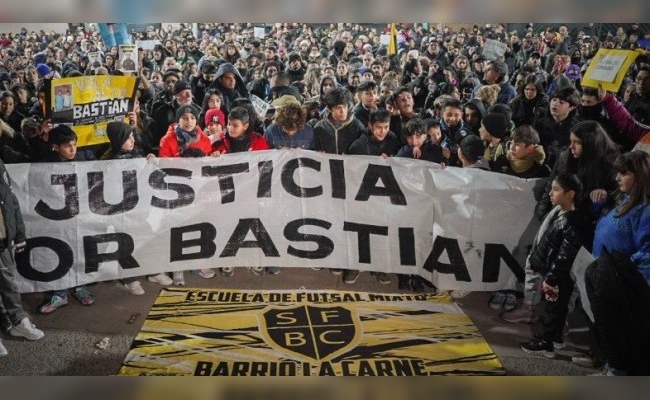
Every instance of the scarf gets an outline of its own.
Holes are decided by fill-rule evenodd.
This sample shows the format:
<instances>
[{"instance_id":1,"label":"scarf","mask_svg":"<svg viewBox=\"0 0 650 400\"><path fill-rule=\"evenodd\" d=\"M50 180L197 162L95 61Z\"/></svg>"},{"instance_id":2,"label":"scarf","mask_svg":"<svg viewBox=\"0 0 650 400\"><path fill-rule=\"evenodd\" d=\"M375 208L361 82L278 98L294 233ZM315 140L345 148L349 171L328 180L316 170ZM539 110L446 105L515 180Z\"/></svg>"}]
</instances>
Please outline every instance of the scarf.
<instances>
[{"instance_id":1,"label":"scarf","mask_svg":"<svg viewBox=\"0 0 650 400\"><path fill-rule=\"evenodd\" d=\"M196 130L189 132L184 130L180 128L180 125L176 125L175 132L179 147L184 150L190 144L195 141L197 137L196 134Z\"/></svg>"},{"instance_id":2,"label":"scarf","mask_svg":"<svg viewBox=\"0 0 650 400\"><path fill-rule=\"evenodd\" d=\"M535 145L534 151L528 154L522 159L516 159L512 157L512 153L508 150L507 158L513 171L518 174L526 171L532 167L536 164L542 164L545 159L545 154L542 146L538 145Z\"/></svg>"}]
</instances>

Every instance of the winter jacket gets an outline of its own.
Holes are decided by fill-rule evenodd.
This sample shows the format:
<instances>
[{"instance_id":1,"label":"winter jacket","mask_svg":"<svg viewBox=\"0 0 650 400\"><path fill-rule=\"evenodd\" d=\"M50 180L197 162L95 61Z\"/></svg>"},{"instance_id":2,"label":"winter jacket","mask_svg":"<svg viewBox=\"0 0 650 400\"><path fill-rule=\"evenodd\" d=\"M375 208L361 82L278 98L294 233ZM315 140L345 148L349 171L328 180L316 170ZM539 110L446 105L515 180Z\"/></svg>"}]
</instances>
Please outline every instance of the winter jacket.
<instances>
[{"instance_id":1,"label":"winter jacket","mask_svg":"<svg viewBox=\"0 0 650 400\"><path fill-rule=\"evenodd\" d=\"M340 123L333 123L327 115L320 121L316 125L314 129L315 146L315 150L333 154L346 154L351 144L358 138L365 133L365 129L360 121L350 114L347 121Z\"/></svg>"},{"instance_id":2,"label":"winter jacket","mask_svg":"<svg viewBox=\"0 0 650 400\"><path fill-rule=\"evenodd\" d=\"M619 100L611 93L607 93L606 97L602 100L603 107L620 132L632 141L637 142L641 140L650 130L650 126L644 125L639 121L635 120L634 118Z\"/></svg>"},{"instance_id":3,"label":"winter jacket","mask_svg":"<svg viewBox=\"0 0 650 400\"><path fill-rule=\"evenodd\" d=\"M524 95L519 95L512 100L509 105L512 111L512 120L517 128L522 125L533 125L540 117L544 116L549 107L549 101L546 95L540 94L537 97L531 100L526 99Z\"/></svg>"},{"instance_id":4,"label":"winter jacket","mask_svg":"<svg viewBox=\"0 0 650 400\"><path fill-rule=\"evenodd\" d=\"M618 210L614 208L597 222L593 245L593 254L597 259L606 249L609 253L618 252L629 257L644 277L647 283L650 284L650 204L639 204L622 216L618 217ZM626 195L619 201L624 202L629 201Z\"/></svg>"},{"instance_id":5,"label":"winter jacket","mask_svg":"<svg viewBox=\"0 0 650 400\"><path fill-rule=\"evenodd\" d=\"M251 151L264 150L270 149L269 145L263 136L255 132L250 132L247 137L247 151ZM223 139L214 143L213 147L215 151L219 151L221 154L234 152L232 148L232 142L238 139L230 138L230 136L227 132Z\"/></svg>"},{"instance_id":6,"label":"winter jacket","mask_svg":"<svg viewBox=\"0 0 650 400\"><path fill-rule=\"evenodd\" d=\"M180 146L176 131L177 124L171 124L169 127L164 137L160 140L159 153L159 157L180 157L185 149L194 148L202 150L206 155L210 155L213 151L211 142L207 135L197 126L195 129L195 135L190 142L184 146Z\"/></svg>"},{"instance_id":7,"label":"winter jacket","mask_svg":"<svg viewBox=\"0 0 650 400\"><path fill-rule=\"evenodd\" d=\"M376 140L369 132L362 135L353 142L348 149L348 153L354 155L373 155L378 156L385 154L388 156L392 156L396 154L399 149L401 144L397 136L392 132L388 132L387 136L382 141Z\"/></svg>"},{"instance_id":8,"label":"winter jacket","mask_svg":"<svg viewBox=\"0 0 650 400\"><path fill-rule=\"evenodd\" d=\"M264 137L270 147L274 149L293 148L299 148L307 150L314 150L315 146L314 141L314 132L311 126L305 125L293 135L286 134L279 125L273 123L265 130Z\"/></svg>"},{"instance_id":9,"label":"winter jacket","mask_svg":"<svg viewBox=\"0 0 650 400\"><path fill-rule=\"evenodd\" d=\"M14 243L16 247L24 247L26 243L25 227L20 208L19 203L15 195L11 189L10 181L6 180L9 178L5 165L0 160L0 208L2 212L6 231L8 244Z\"/></svg>"},{"instance_id":10,"label":"winter jacket","mask_svg":"<svg viewBox=\"0 0 650 400\"><path fill-rule=\"evenodd\" d=\"M586 237L586 227L579 213L575 211L569 211L563 214L557 215L541 238L538 244L532 250L530 256L530 261L532 269L536 272L546 275L550 274L561 275L568 275L578 252L585 243Z\"/></svg>"},{"instance_id":11,"label":"winter jacket","mask_svg":"<svg viewBox=\"0 0 650 400\"><path fill-rule=\"evenodd\" d=\"M227 117L232 107L234 100L238 98L248 98L249 94L243 79L238 69L233 65L229 63L224 63L219 66L214 80L207 89L216 88L222 93L222 102L221 109ZM234 74L236 81L235 89L227 89L222 86L220 81L220 77L229 72Z\"/></svg>"}]
</instances>

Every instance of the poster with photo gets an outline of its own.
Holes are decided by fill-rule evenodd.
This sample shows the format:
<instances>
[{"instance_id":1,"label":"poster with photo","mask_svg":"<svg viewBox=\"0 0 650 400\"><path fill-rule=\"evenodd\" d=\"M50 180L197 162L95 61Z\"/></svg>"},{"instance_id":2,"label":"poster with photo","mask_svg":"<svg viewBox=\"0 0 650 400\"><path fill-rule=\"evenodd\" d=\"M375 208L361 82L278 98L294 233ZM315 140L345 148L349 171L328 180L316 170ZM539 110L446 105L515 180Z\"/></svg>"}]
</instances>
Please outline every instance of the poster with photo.
<instances>
[{"instance_id":1,"label":"poster with photo","mask_svg":"<svg viewBox=\"0 0 650 400\"><path fill-rule=\"evenodd\" d=\"M103 65L102 55L99 51L95 51L93 52L88 52L87 54L89 61L89 66L94 69Z\"/></svg>"},{"instance_id":2,"label":"poster with photo","mask_svg":"<svg viewBox=\"0 0 650 400\"><path fill-rule=\"evenodd\" d=\"M138 68L138 59L137 46L129 44L124 44L119 46L119 58L121 67L120 70L124 72L137 72Z\"/></svg>"}]
</instances>

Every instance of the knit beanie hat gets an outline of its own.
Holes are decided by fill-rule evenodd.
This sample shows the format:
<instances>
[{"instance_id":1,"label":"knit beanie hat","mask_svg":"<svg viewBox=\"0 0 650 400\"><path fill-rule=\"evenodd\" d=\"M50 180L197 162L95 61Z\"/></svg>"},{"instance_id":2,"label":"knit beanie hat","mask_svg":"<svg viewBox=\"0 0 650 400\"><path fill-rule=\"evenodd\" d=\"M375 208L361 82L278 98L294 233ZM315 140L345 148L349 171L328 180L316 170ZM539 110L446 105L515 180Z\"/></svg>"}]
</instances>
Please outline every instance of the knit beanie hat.
<instances>
[{"instance_id":1,"label":"knit beanie hat","mask_svg":"<svg viewBox=\"0 0 650 400\"><path fill-rule=\"evenodd\" d=\"M108 123L106 129L107 135L110 142L110 145L113 152L118 152L121 148L123 144L127 141L130 135L133 130L132 126L126 123L117 121L113 121Z\"/></svg>"},{"instance_id":2,"label":"knit beanie hat","mask_svg":"<svg viewBox=\"0 0 650 400\"><path fill-rule=\"evenodd\" d=\"M186 105L184 105L179 108L176 113L176 121L178 122L184 113L192 113L198 121L199 111L194 105L190 104Z\"/></svg>"},{"instance_id":3,"label":"knit beanie hat","mask_svg":"<svg viewBox=\"0 0 650 400\"><path fill-rule=\"evenodd\" d=\"M506 117L503 113L491 112L484 116L482 120L482 124L491 136L498 138L502 138L506 136L508 127L508 122Z\"/></svg>"}]
</instances>

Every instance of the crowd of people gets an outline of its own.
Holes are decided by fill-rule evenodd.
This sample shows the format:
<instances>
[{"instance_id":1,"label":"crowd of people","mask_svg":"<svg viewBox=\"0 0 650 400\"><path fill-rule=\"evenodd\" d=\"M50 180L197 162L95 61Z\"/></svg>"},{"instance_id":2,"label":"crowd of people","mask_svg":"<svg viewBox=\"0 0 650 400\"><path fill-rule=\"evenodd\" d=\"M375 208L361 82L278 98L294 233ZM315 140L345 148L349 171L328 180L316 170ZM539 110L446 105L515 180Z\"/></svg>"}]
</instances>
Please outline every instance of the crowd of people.
<instances>
[{"instance_id":1,"label":"crowd of people","mask_svg":"<svg viewBox=\"0 0 650 400\"><path fill-rule=\"evenodd\" d=\"M589 356L573 360L594 366L602 359L606 374L645 374L650 326L650 155L633 147L650 131L650 35L637 24L611 32L598 32L591 23L572 36L564 25L539 31L531 23L522 31L508 31L504 24L483 24L456 30L432 24L398 24L395 52L386 42L392 28L358 24L286 24L266 27L264 38L256 37L253 24L199 24L197 32L182 24L133 33L134 39L159 41L149 50L138 48L139 83L135 107L122 122L109 122L107 129L108 144L78 149L76 133L66 125L53 126L46 114L44 80L98 74L125 75L117 47L105 47L94 25L63 33L7 32L0 39L0 133L0 156L4 163L57 162L143 157L201 157L256 150L298 148L350 156L409 157L450 167L473 168L525 178L538 178L535 212L542 224L527 260L524 292L498 291L490 299L489 308L503 311L502 320L512 323L536 323L540 303L545 304L542 333L520 346L524 352L551 357L563 343L563 330L575 285L569 271L579 249L584 246L597 258L584 277L593 309L594 342ZM25 233L15 200L2 202L4 224L0 224L0 283L5 331L34 341L44 335L30 322L12 283L13 253L24 249ZM580 85L587 67L599 48L635 50L639 52L617 94ZM421 276L397 275L399 290L415 291L434 290ZM49 294L38 311L47 314L68 303L67 290ZM163 285L184 285L183 272L148 276L147 280ZM355 284L360 272L349 267L329 270L347 284ZM489 39L507 43L504 56L486 56L484 49ZM85 286L69 290L84 306L94 304L94 297ZM137 277L122 280L123 287L136 296L145 292ZM253 95L270 104L268 114L259 116L251 99ZM248 268L255 275L280 273L278 266ZM192 271L208 280L216 274L210 268ZM381 284L391 283L392 277L384 273L373 273ZM88 52L100 52L102 61L89 63ZM11 198L9 186L0 184L0 196ZM224 278L234 274L234 268L219 268ZM452 291L452 298L462 298L467 292Z\"/></svg>"}]
</instances>

